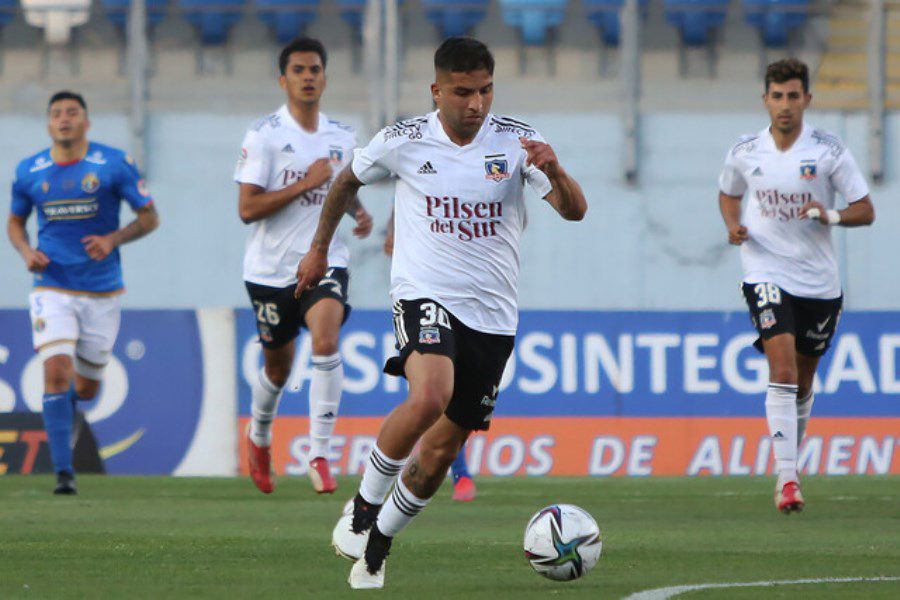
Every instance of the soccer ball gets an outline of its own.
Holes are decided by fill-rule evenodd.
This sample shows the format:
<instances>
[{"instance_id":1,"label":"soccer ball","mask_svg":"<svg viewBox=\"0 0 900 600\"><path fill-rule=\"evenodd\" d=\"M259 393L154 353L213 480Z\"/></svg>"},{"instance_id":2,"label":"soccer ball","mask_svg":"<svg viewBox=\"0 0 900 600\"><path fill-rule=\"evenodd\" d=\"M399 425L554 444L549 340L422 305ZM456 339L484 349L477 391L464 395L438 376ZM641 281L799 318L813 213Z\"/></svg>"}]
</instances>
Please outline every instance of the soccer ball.
<instances>
[{"instance_id":1,"label":"soccer ball","mask_svg":"<svg viewBox=\"0 0 900 600\"><path fill-rule=\"evenodd\" d=\"M524 543L525 554L533 569L547 578L560 581L574 580L580 577L597 564L601 554L602 542L598 525L591 515L577 506L566 504L559 504L545 507L533 515L525 528Z\"/></svg>"}]
</instances>

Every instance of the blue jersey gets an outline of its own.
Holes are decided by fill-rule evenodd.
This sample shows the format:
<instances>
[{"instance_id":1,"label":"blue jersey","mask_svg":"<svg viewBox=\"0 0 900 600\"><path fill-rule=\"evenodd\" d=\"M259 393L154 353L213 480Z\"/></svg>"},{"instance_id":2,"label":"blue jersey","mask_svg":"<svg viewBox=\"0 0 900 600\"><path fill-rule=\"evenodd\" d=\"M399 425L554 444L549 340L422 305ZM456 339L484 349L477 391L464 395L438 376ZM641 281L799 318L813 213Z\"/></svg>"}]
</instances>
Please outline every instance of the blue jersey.
<instances>
[{"instance_id":1,"label":"blue jersey","mask_svg":"<svg viewBox=\"0 0 900 600\"><path fill-rule=\"evenodd\" d=\"M91 142L84 158L73 163L55 163L48 149L19 162L12 188L11 213L27 219L33 209L37 211L38 233L38 249L48 256L50 263L46 269L34 276L34 286L95 293L115 292L124 288L118 248L100 262L90 258L81 239L89 235L106 235L119 229L120 202L124 199L134 209L146 206L152 199L133 159L122 151L105 145Z\"/></svg>"}]
</instances>

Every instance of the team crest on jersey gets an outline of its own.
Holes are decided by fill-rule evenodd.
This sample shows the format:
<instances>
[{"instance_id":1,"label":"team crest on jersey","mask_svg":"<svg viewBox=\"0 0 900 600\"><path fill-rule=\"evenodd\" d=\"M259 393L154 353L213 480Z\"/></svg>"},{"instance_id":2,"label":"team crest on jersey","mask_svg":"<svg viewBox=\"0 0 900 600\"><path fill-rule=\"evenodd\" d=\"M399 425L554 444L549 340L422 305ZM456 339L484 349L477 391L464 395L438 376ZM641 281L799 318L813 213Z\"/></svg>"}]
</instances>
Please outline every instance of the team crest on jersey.
<instances>
[{"instance_id":1,"label":"team crest on jersey","mask_svg":"<svg viewBox=\"0 0 900 600\"><path fill-rule=\"evenodd\" d=\"M261 340L265 342L273 342L274 338L271 332L269 325L264 323L258 323L258 329Z\"/></svg>"},{"instance_id":2,"label":"team crest on jersey","mask_svg":"<svg viewBox=\"0 0 900 600\"><path fill-rule=\"evenodd\" d=\"M50 184L49 181L43 181L41 185L41 189L44 194L48 193L50 188Z\"/></svg>"},{"instance_id":3,"label":"team crest on jersey","mask_svg":"<svg viewBox=\"0 0 900 600\"><path fill-rule=\"evenodd\" d=\"M329 151L329 160L334 164L340 164L343 160L343 149L339 147L335 146L330 146Z\"/></svg>"},{"instance_id":4,"label":"team crest on jersey","mask_svg":"<svg viewBox=\"0 0 900 600\"><path fill-rule=\"evenodd\" d=\"M420 330L419 335L419 343L424 344L431 345L440 343L440 332L438 328L432 327L425 327Z\"/></svg>"},{"instance_id":5,"label":"team crest on jersey","mask_svg":"<svg viewBox=\"0 0 900 600\"><path fill-rule=\"evenodd\" d=\"M800 164L800 173L801 179L809 181L816 179L817 175L817 166L815 160L803 160Z\"/></svg>"},{"instance_id":6,"label":"team crest on jersey","mask_svg":"<svg viewBox=\"0 0 900 600\"><path fill-rule=\"evenodd\" d=\"M508 162L503 154L497 155L485 156L485 165L486 179L492 180L498 182L509 178Z\"/></svg>"},{"instance_id":7,"label":"team crest on jersey","mask_svg":"<svg viewBox=\"0 0 900 600\"><path fill-rule=\"evenodd\" d=\"M773 309L769 308L761 312L759 319L761 329L769 329L776 324L776 320Z\"/></svg>"},{"instance_id":8,"label":"team crest on jersey","mask_svg":"<svg viewBox=\"0 0 900 600\"><path fill-rule=\"evenodd\" d=\"M91 194L95 193L99 189L100 185L100 181L98 177L95 173L91 172L84 176L81 182L81 188L84 193Z\"/></svg>"}]
</instances>

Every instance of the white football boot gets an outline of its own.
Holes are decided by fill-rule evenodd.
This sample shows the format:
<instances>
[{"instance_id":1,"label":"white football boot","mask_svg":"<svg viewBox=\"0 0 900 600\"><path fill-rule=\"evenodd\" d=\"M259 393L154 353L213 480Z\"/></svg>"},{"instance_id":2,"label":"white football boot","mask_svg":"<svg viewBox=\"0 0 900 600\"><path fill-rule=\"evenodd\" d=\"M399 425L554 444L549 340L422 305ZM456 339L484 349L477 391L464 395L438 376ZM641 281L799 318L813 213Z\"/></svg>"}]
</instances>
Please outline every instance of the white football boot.
<instances>
[{"instance_id":1,"label":"white football boot","mask_svg":"<svg viewBox=\"0 0 900 600\"><path fill-rule=\"evenodd\" d=\"M332 545L337 555L352 561L356 561L363 556L369 537L370 527L361 533L354 533L352 528L354 508L354 500L352 497L345 505L341 515L332 533Z\"/></svg>"},{"instance_id":2,"label":"white football boot","mask_svg":"<svg viewBox=\"0 0 900 600\"><path fill-rule=\"evenodd\" d=\"M352 589L379 589L384 587L385 571L385 567L386 561L382 563L379 570L374 575L369 572L365 557L361 557L354 563L349 576L348 581Z\"/></svg>"}]
</instances>

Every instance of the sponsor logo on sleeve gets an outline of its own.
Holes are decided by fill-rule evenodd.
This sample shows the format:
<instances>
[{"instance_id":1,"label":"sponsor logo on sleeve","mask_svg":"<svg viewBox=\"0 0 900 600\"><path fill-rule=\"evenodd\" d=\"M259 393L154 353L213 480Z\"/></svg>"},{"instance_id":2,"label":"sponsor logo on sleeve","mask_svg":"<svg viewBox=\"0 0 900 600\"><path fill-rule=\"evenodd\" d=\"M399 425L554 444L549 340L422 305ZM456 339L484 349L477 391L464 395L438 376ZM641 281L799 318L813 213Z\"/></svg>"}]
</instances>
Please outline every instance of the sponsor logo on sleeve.
<instances>
[{"instance_id":1,"label":"sponsor logo on sleeve","mask_svg":"<svg viewBox=\"0 0 900 600\"><path fill-rule=\"evenodd\" d=\"M138 180L136 187L138 191L141 196L146 197L150 197L150 192L146 180L142 178Z\"/></svg>"}]
</instances>

